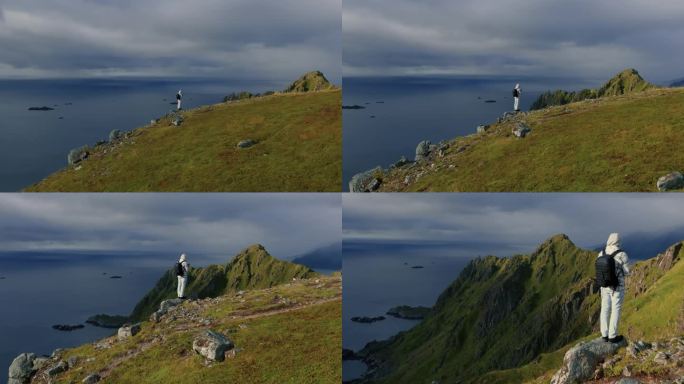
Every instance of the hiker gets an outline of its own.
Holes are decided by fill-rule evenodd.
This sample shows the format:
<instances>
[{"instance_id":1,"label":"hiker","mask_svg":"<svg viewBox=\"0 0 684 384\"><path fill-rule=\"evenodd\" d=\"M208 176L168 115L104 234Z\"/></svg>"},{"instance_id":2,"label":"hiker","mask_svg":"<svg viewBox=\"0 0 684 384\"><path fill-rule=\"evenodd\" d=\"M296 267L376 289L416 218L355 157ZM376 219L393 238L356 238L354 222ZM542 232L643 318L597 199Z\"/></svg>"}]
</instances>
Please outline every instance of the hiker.
<instances>
[{"instance_id":1,"label":"hiker","mask_svg":"<svg viewBox=\"0 0 684 384\"><path fill-rule=\"evenodd\" d=\"M178 281L177 288L177 297L180 299L185 299L184 295L188 277L189 265L186 259L186 254L182 253L178 262L176 266L176 273Z\"/></svg>"},{"instance_id":2,"label":"hiker","mask_svg":"<svg viewBox=\"0 0 684 384\"><path fill-rule=\"evenodd\" d=\"M182 90L179 90L177 94L176 93L177 106L177 110L180 110L181 108L182 94Z\"/></svg>"},{"instance_id":3,"label":"hiker","mask_svg":"<svg viewBox=\"0 0 684 384\"><path fill-rule=\"evenodd\" d=\"M595 263L596 271L596 283L600 290L601 297L600 328L603 340L608 342L617 343L623 340L623 336L618 334L618 327L625 291L625 278L630 274L628 256L624 251L620 249L620 238L618 233L611 233L608 238L605 248L599 253Z\"/></svg>"},{"instance_id":4,"label":"hiker","mask_svg":"<svg viewBox=\"0 0 684 384\"><path fill-rule=\"evenodd\" d=\"M519 106L519 99L521 95L521 90L519 82L518 84L516 84L513 90L514 109L515 113L520 111Z\"/></svg>"}]
</instances>

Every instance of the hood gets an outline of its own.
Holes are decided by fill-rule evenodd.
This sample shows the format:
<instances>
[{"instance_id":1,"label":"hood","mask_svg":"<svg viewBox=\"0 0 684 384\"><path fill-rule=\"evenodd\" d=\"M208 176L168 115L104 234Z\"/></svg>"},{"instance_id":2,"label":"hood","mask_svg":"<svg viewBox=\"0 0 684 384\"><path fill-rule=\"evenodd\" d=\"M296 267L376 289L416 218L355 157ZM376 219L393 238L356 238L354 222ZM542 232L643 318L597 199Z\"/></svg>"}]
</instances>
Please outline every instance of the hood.
<instances>
[{"instance_id":1,"label":"hood","mask_svg":"<svg viewBox=\"0 0 684 384\"><path fill-rule=\"evenodd\" d=\"M180 257L179 262L181 262L181 263L186 261L186 254L184 253L182 253Z\"/></svg>"},{"instance_id":2,"label":"hood","mask_svg":"<svg viewBox=\"0 0 684 384\"><path fill-rule=\"evenodd\" d=\"M611 233L608 238L607 242L606 243L606 252L608 253L612 253L617 250L620 249L620 237L618 233Z\"/></svg>"},{"instance_id":3,"label":"hood","mask_svg":"<svg viewBox=\"0 0 684 384\"><path fill-rule=\"evenodd\" d=\"M516 84L515 87L515 89L520 89L520 84Z\"/></svg>"}]
</instances>

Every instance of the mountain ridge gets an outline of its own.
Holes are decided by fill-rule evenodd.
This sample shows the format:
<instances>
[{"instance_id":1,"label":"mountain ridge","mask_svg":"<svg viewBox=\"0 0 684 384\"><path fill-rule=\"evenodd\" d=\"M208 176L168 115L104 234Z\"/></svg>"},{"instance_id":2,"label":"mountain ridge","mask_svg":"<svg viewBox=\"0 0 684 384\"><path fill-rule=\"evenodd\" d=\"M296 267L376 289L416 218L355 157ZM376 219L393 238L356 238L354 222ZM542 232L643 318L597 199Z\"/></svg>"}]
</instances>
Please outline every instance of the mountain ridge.
<instances>
[{"instance_id":1,"label":"mountain ridge","mask_svg":"<svg viewBox=\"0 0 684 384\"><path fill-rule=\"evenodd\" d=\"M371 368L361 383L417 382L435 380L441 383L462 382L475 382L491 372L523 368L545 354L557 354L570 344L596 331L599 304L598 295L592 293L593 265L597 252L579 248L565 235L556 235L544 242L531 254L502 258L491 256L476 258L467 265L452 284L441 294L432 310L425 319L415 327L384 341L369 343L358 353ZM632 306L645 299L674 268L681 269L682 245L681 241L653 258L634 264L632 277L628 280L626 310L625 317L636 316ZM645 325L639 328L644 336L651 336L655 330ZM638 334L634 324L626 321L624 328L632 327L630 334Z\"/></svg>"}]
</instances>

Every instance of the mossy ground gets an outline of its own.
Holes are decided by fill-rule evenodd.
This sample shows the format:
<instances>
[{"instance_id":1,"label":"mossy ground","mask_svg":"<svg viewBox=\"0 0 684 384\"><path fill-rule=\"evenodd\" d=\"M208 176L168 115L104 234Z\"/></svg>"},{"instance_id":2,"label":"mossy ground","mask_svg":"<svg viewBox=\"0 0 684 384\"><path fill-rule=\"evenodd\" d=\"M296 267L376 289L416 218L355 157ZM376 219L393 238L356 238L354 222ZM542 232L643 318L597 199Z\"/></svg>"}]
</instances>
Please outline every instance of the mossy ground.
<instances>
[{"instance_id":1,"label":"mossy ground","mask_svg":"<svg viewBox=\"0 0 684 384\"><path fill-rule=\"evenodd\" d=\"M442 157L436 157L424 164L416 166L406 166L387 172L379 191L432 191L511 192L518 191L539 192L574 191L619 192L656 191L657 178L673 171L684 171L684 152L678 148L676 143L684 142L684 88L669 89L652 89L633 94L584 101L527 113L521 117L533 130L525 139L517 139L511 133L514 121L495 124L484 134L476 134L455 139ZM407 185L403 184L407 175L412 181Z\"/></svg>"},{"instance_id":2,"label":"mossy ground","mask_svg":"<svg viewBox=\"0 0 684 384\"><path fill-rule=\"evenodd\" d=\"M342 162L341 89L308 93L279 94L237 102L212 105L183 112L184 122L180 127L172 126L168 117L153 125L134 130L131 137L114 146L106 145L95 148L90 157L78 167L68 167L27 188L26 191L119 191L123 192L148 191L331 191L340 191ZM256 140L257 145L246 149L236 148L239 141L247 139Z\"/></svg>"},{"instance_id":3,"label":"mossy ground","mask_svg":"<svg viewBox=\"0 0 684 384\"><path fill-rule=\"evenodd\" d=\"M243 295L229 295L216 299L200 312L213 320L211 326L199 326L178 320L157 323L143 322L141 332L131 339L122 342L114 341L110 349L97 349L91 344L67 350L62 356L63 360L73 356L79 357L79 365L56 377L56 383L79 382L90 373L99 372L104 378L104 382L127 383L222 383L229 382L254 383L341 383L341 279L337 277L324 277L290 283L263 290L246 291ZM206 327L226 334L240 350L234 358L209 364L192 350L192 341L195 334ZM183 306L192 306L193 302L185 302Z\"/></svg>"}]
</instances>

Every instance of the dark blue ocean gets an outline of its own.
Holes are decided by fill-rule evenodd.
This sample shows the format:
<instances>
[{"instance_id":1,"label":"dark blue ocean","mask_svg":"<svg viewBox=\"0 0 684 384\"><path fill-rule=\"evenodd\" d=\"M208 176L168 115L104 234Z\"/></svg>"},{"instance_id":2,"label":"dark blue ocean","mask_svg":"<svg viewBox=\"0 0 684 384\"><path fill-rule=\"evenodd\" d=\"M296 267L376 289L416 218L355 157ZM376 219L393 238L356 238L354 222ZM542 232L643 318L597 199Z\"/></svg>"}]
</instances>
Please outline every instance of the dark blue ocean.
<instances>
[{"instance_id":1,"label":"dark blue ocean","mask_svg":"<svg viewBox=\"0 0 684 384\"><path fill-rule=\"evenodd\" d=\"M532 79L404 77L400 78L343 78L343 105L359 105L367 108L358 110L343 110L343 189L348 191L348 182L354 174L367 170L379 165L385 168L403 156L413 160L418 142L428 140L435 142L475 133L477 125L492 123L505 112L513 109L512 89L518 81L522 88L521 109L526 110L541 93L547 90L559 88L573 90L601 85L599 80L584 81L561 79ZM485 103L493 99L495 103Z\"/></svg>"},{"instance_id":2,"label":"dark blue ocean","mask_svg":"<svg viewBox=\"0 0 684 384\"><path fill-rule=\"evenodd\" d=\"M172 109L177 90L183 88L183 107L188 108L220 102L228 93L246 90L252 92L259 92L283 88L283 85L254 82L231 82L211 80L191 80L174 79L166 81L143 80L0 80L0 191L17 191L41 180L53 172L66 166L66 154L73 148L107 139L109 132L115 129L129 130L149 124L150 120L162 116ZM56 109L52 111L28 111L28 107L39 107L46 106Z\"/></svg>"}]
</instances>

